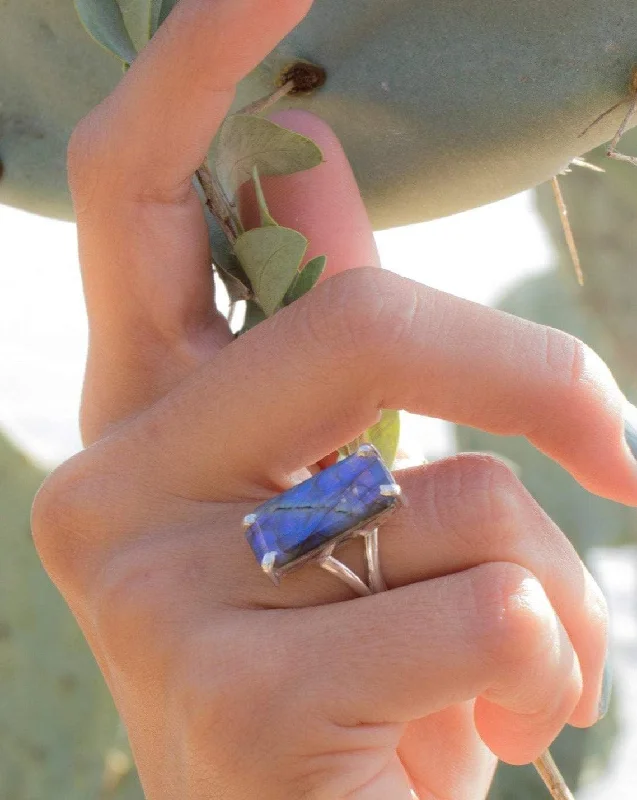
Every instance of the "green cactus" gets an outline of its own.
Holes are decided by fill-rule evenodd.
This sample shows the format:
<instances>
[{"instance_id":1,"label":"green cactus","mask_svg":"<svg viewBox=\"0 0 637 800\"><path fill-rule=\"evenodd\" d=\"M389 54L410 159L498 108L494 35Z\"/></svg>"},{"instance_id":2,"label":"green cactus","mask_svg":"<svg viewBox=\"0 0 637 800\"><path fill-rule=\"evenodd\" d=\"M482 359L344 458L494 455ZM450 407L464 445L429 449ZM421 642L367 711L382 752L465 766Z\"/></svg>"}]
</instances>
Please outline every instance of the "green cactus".
<instances>
[{"instance_id":1,"label":"green cactus","mask_svg":"<svg viewBox=\"0 0 637 800\"><path fill-rule=\"evenodd\" d=\"M539 0L533 3L416 0L388 3L384 0L316 0L308 16L239 87L236 108L269 93L284 67L298 58L309 59L327 69L327 84L313 95L285 98L280 107L310 108L331 123L346 147L376 229L440 216L495 200L546 180L576 156L612 137L626 109L622 106L579 137L589 123L627 94L632 65L637 59L637 7L632 0L563 0L556 15L554 0ZM0 29L4 32L0 58L0 158L4 165L0 201L50 215L68 217L71 213L64 172L65 146L74 124L114 86L121 73L117 60L93 44L82 29L70 0L22 0L0 4ZM142 11L169 9L174 0L119 0L138 45L143 40Z\"/></svg>"},{"instance_id":2,"label":"green cactus","mask_svg":"<svg viewBox=\"0 0 637 800\"><path fill-rule=\"evenodd\" d=\"M117 740L118 718L110 696L95 662L71 613L43 570L33 545L30 532L30 506L44 475L5 438L0 435L0 507L2 511L0 542L4 556L0 561L0 774L0 797L6 800L140 800L143 796L132 771L117 782L111 779L115 791L108 791L108 766L117 763L116 752L126 753L126 746ZM125 755L118 762L125 765Z\"/></svg>"}]
</instances>

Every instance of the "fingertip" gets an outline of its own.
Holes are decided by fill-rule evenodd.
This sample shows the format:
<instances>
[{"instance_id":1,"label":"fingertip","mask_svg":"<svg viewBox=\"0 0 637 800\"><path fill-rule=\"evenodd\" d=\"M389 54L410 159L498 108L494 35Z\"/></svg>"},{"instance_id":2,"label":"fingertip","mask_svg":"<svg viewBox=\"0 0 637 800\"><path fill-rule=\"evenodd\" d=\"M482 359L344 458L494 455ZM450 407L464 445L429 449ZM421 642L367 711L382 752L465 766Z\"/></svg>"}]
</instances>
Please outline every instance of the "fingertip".
<instances>
[{"instance_id":1,"label":"fingertip","mask_svg":"<svg viewBox=\"0 0 637 800\"><path fill-rule=\"evenodd\" d=\"M292 109L275 112L269 116L273 122L311 138L322 149L324 162L312 169L290 175L263 177L262 183L271 214L279 224L300 231L309 241L306 260L322 254L327 255L327 264L322 280L348 269L364 266L381 266L371 226L354 174L341 144L336 135L327 123L319 117L307 111ZM253 187L249 183L240 191L240 205L242 220L248 229L259 225Z\"/></svg>"}]
</instances>

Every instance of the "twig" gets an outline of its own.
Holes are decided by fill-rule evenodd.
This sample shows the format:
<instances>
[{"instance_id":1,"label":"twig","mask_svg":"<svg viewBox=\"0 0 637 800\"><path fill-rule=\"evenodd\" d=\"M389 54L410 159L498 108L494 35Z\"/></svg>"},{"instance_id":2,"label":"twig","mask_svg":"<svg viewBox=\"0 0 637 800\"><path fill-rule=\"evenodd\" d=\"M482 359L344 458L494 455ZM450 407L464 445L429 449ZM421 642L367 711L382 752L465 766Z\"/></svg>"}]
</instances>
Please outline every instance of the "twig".
<instances>
[{"instance_id":1,"label":"twig","mask_svg":"<svg viewBox=\"0 0 637 800\"><path fill-rule=\"evenodd\" d=\"M578 253L573 234L568 218L568 212L561 190L557 176L555 176L551 179L551 183L559 212L562 226L579 285L583 286L584 282L584 278Z\"/></svg>"},{"instance_id":2,"label":"twig","mask_svg":"<svg viewBox=\"0 0 637 800\"><path fill-rule=\"evenodd\" d=\"M554 800L575 800L562 776L548 749L537 759L533 762L540 776L544 782Z\"/></svg>"},{"instance_id":3,"label":"twig","mask_svg":"<svg viewBox=\"0 0 637 800\"><path fill-rule=\"evenodd\" d=\"M242 114L257 114L266 110L279 100L286 96L295 89L296 83L292 78L271 94L255 101L240 109L237 113Z\"/></svg>"},{"instance_id":4,"label":"twig","mask_svg":"<svg viewBox=\"0 0 637 800\"><path fill-rule=\"evenodd\" d=\"M237 216L224 192L213 175L206 161L201 165L196 174L206 198L206 204L210 211L219 223L230 243L234 243L238 237L241 230L241 226Z\"/></svg>"}]
</instances>

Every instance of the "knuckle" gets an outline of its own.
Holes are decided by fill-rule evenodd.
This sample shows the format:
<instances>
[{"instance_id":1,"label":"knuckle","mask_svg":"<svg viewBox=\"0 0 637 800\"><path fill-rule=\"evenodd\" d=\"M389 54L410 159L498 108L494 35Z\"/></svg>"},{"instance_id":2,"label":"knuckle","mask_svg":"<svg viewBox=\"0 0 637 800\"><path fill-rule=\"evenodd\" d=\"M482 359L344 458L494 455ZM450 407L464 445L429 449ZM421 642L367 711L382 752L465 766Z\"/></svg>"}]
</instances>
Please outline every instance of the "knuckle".
<instances>
[{"instance_id":1,"label":"knuckle","mask_svg":"<svg viewBox=\"0 0 637 800\"><path fill-rule=\"evenodd\" d=\"M573 418L585 417L601 403L600 387L605 390L616 385L608 367L592 348L574 336L552 328L545 328L546 362L558 402L563 404Z\"/></svg>"},{"instance_id":2,"label":"knuckle","mask_svg":"<svg viewBox=\"0 0 637 800\"><path fill-rule=\"evenodd\" d=\"M549 601L539 581L529 570L509 562L491 562L478 568L473 588L475 605L480 623L478 634L481 648L490 662L506 669L536 663L546 655L547 649L555 639L556 618Z\"/></svg>"},{"instance_id":3,"label":"knuckle","mask_svg":"<svg viewBox=\"0 0 637 800\"><path fill-rule=\"evenodd\" d=\"M517 477L503 461L492 455L468 452L440 463L438 479L430 481L433 510L436 520L441 529L452 529L460 536L469 536L472 547L476 547L476 537L483 540L483 544L507 544L517 540L520 535L520 519L527 501L526 491Z\"/></svg>"},{"instance_id":4,"label":"knuckle","mask_svg":"<svg viewBox=\"0 0 637 800\"><path fill-rule=\"evenodd\" d=\"M544 728L558 731L569 718L581 697L583 685L579 662L572 645L541 584L531 572L511 563L491 563L483 570L476 587L475 601L482 610L479 645L484 658L493 669L494 683L487 693L487 698L497 703L502 696L515 697L516 714L525 719L532 729Z\"/></svg>"},{"instance_id":5,"label":"knuckle","mask_svg":"<svg viewBox=\"0 0 637 800\"><path fill-rule=\"evenodd\" d=\"M96 158L98 125L96 123L96 110L93 110L79 121L70 136L67 148L67 167L69 178L72 188L77 180L81 180L85 173L90 169Z\"/></svg>"},{"instance_id":6,"label":"knuckle","mask_svg":"<svg viewBox=\"0 0 637 800\"><path fill-rule=\"evenodd\" d=\"M94 522L95 488L88 459L82 452L63 464L48 476L36 494L32 507L31 526L35 546L44 565L56 582L72 573L77 560L78 548L87 538L87 534Z\"/></svg>"},{"instance_id":7,"label":"knuckle","mask_svg":"<svg viewBox=\"0 0 637 800\"><path fill-rule=\"evenodd\" d=\"M410 282L374 267L364 267L345 271L330 278L319 286L312 303L308 303L304 313L313 338L328 348L331 353L357 358L368 353L377 358L395 346L409 328L417 301L417 295Z\"/></svg>"},{"instance_id":8,"label":"knuckle","mask_svg":"<svg viewBox=\"0 0 637 800\"><path fill-rule=\"evenodd\" d=\"M81 119L72 132L67 147L67 172L69 185L76 213L81 214L86 211L95 196L108 197L115 189L113 181L118 172L117 163L122 157L122 148L111 141L113 135L106 107L109 97ZM110 163L110 170L103 169L106 163Z\"/></svg>"}]
</instances>

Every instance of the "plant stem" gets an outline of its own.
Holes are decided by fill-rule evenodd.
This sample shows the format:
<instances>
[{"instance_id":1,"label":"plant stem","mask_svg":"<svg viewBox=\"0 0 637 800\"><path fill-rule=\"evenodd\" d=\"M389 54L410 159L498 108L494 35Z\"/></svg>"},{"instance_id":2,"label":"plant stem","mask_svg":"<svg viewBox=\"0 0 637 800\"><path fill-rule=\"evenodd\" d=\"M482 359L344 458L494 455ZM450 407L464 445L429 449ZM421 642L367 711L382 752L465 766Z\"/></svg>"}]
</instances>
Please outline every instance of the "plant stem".
<instances>
[{"instance_id":1,"label":"plant stem","mask_svg":"<svg viewBox=\"0 0 637 800\"><path fill-rule=\"evenodd\" d=\"M212 214L218 221L223 231L231 244L236 241L241 230L241 225L235 211L209 167L206 160L198 169L196 174L206 198L206 204Z\"/></svg>"},{"instance_id":2,"label":"plant stem","mask_svg":"<svg viewBox=\"0 0 637 800\"><path fill-rule=\"evenodd\" d=\"M533 762L540 776L544 782L554 800L575 800L552 757L548 748L537 760Z\"/></svg>"},{"instance_id":3,"label":"plant stem","mask_svg":"<svg viewBox=\"0 0 637 800\"><path fill-rule=\"evenodd\" d=\"M271 94L265 97L259 99L239 110L237 113L242 114L257 114L262 112L270 107L280 99L288 95L291 91L295 89L296 84L294 80L288 80L285 84L276 90Z\"/></svg>"}]
</instances>

